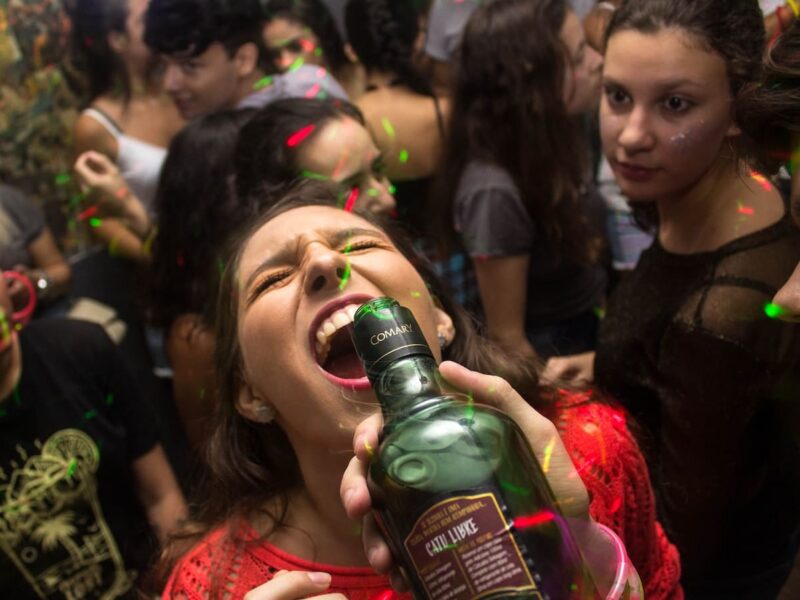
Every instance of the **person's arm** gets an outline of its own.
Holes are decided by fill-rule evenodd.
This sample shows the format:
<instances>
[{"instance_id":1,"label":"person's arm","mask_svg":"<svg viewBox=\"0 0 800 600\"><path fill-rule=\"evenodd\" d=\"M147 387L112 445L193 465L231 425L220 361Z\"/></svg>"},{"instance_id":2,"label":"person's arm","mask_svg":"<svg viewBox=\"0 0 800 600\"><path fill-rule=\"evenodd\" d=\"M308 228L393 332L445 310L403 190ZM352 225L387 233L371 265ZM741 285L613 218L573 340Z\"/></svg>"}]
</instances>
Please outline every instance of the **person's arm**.
<instances>
[{"instance_id":1,"label":"person's arm","mask_svg":"<svg viewBox=\"0 0 800 600\"><path fill-rule=\"evenodd\" d=\"M115 162L118 151L118 143L112 134L102 125L96 120L90 116L86 115L80 115L76 121L74 131L74 138L76 157L87 151L97 151L107 156Z\"/></svg>"},{"instance_id":2,"label":"person's arm","mask_svg":"<svg viewBox=\"0 0 800 600\"><path fill-rule=\"evenodd\" d=\"M170 533L175 531L188 514L186 503L173 472L160 445L156 445L154 448L134 461L133 466L137 495L146 511L148 519L162 546Z\"/></svg>"},{"instance_id":3,"label":"person's arm","mask_svg":"<svg viewBox=\"0 0 800 600\"><path fill-rule=\"evenodd\" d=\"M94 237L104 243L108 248L109 253L127 258L145 264L149 264L151 257L145 246L145 242L127 227L122 220L111 218L100 219L100 224L92 226L91 231Z\"/></svg>"},{"instance_id":4,"label":"person's arm","mask_svg":"<svg viewBox=\"0 0 800 600\"><path fill-rule=\"evenodd\" d=\"M472 259L487 324L487 334L495 341L507 350L534 358L536 354L525 333L525 313L527 297L527 284L530 255L485 259Z\"/></svg>"},{"instance_id":5,"label":"person's arm","mask_svg":"<svg viewBox=\"0 0 800 600\"><path fill-rule=\"evenodd\" d=\"M47 299L59 296L68 289L71 278L71 269L61 253L49 228L45 227L39 235L28 245L27 249L31 258L33 269L24 271L25 275L34 282L37 277L36 271L41 271L50 281L45 297Z\"/></svg>"},{"instance_id":6,"label":"person's arm","mask_svg":"<svg viewBox=\"0 0 800 600\"><path fill-rule=\"evenodd\" d=\"M166 350L173 373L173 395L175 404L189 442L193 448L199 449L208 437L216 387L214 360L215 341L213 331L203 323L200 315L188 314L177 318L168 332L166 340Z\"/></svg>"}]
</instances>

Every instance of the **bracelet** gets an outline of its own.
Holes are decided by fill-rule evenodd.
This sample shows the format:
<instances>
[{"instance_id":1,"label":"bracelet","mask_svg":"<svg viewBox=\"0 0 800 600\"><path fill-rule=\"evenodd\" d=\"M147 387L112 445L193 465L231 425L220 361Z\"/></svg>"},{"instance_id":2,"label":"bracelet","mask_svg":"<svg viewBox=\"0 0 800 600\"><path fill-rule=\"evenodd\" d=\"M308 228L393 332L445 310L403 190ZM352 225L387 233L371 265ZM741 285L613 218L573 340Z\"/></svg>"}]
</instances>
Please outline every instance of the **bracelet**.
<instances>
[{"instance_id":1,"label":"bracelet","mask_svg":"<svg viewBox=\"0 0 800 600\"><path fill-rule=\"evenodd\" d=\"M610 540L616 552L617 564L616 574L612 585L606 596L606 600L619 600L623 598L630 600L644 600L644 593L643 586L638 573L629 558L623 543L613 530L602 524L596 523L593 525Z\"/></svg>"},{"instance_id":2,"label":"bracelet","mask_svg":"<svg viewBox=\"0 0 800 600\"><path fill-rule=\"evenodd\" d=\"M799 18L800 16L800 5L799 7L796 0L787 0L787 3L791 9L792 12L795 18Z\"/></svg>"}]
</instances>

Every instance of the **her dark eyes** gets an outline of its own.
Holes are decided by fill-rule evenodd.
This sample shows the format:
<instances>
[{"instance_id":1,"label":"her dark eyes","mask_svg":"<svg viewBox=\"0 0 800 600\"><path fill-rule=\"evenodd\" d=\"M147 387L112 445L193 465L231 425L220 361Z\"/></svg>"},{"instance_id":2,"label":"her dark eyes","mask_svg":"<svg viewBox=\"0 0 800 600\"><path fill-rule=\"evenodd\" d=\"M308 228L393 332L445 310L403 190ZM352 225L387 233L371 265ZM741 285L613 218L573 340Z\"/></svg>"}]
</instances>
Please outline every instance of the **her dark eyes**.
<instances>
[{"instance_id":1,"label":"her dark eyes","mask_svg":"<svg viewBox=\"0 0 800 600\"><path fill-rule=\"evenodd\" d=\"M669 111L679 113L684 112L690 108L692 104L687 100L681 97L677 96L670 96L665 100L664 105Z\"/></svg>"},{"instance_id":2,"label":"her dark eyes","mask_svg":"<svg viewBox=\"0 0 800 600\"><path fill-rule=\"evenodd\" d=\"M622 104L627 101L628 97L626 93L621 89L617 87L613 86L605 86L605 94L610 104L614 105L618 105Z\"/></svg>"}]
</instances>

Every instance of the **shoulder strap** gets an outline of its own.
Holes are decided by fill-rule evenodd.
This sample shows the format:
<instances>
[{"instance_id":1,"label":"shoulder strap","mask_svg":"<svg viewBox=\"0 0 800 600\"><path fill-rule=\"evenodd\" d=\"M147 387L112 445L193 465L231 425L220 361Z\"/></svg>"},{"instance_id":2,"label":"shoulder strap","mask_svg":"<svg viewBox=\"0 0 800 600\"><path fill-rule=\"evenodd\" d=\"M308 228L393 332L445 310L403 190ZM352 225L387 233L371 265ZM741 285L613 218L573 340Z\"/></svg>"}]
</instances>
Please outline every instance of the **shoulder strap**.
<instances>
[{"instance_id":1,"label":"shoulder strap","mask_svg":"<svg viewBox=\"0 0 800 600\"><path fill-rule=\"evenodd\" d=\"M89 116L102 125L110 134L116 138L120 137L123 133L121 129L114 120L99 108L92 106L84 110L81 114Z\"/></svg>"}]
</instances>

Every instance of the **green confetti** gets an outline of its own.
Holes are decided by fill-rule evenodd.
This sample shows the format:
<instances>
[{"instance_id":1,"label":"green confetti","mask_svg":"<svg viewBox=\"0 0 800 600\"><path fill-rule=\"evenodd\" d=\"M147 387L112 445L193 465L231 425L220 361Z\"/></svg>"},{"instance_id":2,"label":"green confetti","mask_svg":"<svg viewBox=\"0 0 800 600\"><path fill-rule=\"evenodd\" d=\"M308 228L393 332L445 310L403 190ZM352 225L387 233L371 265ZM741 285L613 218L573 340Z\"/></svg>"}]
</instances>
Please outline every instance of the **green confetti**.
<instances>
[{"instance_id":1,"label":"green confetti","mask_svg":"<svg viewBox=\"0 0 800 600\"><path fill-rule=\"evenodd\" d=\"M323 51L322 50L320 47L316 47L314 51L314 55L318 57L322 56Z\"/></svg>"},{"instance_id":2,"label":"green confetti","mask_svg":"<svg viewBox=\"0 0 800 600\"><path fill-rule=\"evenodd\" d=\"M71 176L67 173L61 173L56 176L55 181L56 185L63 186L69 184L71 181Z\"/></svg>"},{"instance_id":3,"label":"green confetti","mask_svg":"<svg viewBox=\"0 0 800 600\"><path fill-rule=\"evenodd\" d=\"M395 131L391 123L387 117L383 117L381 122L383 127L387 134L391 138L395 138Z\"/></svg>"},{"instance_id":4,"label":"green confetti","mask_svg":"<svg viewBox=\"0 0 800 600\"><path fill-rule=\"evenodd\" d=\"M401 163L405 163L408 161L409 155L408 151L404 149L400 152L399 156L399 160Z\"/></svg>"},{"instance_id":5,"label":"green confetti","mask_svg":"<svg viewBox=\"0 0 800 600\"><path fill-rule=\"evenodd\" d=\"M112 393L109 393L106 398L105 402L108 406L112 405L114 401L114 397Z\"/></svg>"},{"instance_id":6,"label":"green confetti","mask_svg":"<svg viewBox=\"0 0 800 600\"><path fill-rule=\"evenodd\" d=\"M303 170L301 173L302 177L319 181L327 181L330 179L327 176L307 170Z\"/></svg>"},{"instance_id":7,"label":"green confetti","mask_svg":"<svg viewBox=\"0 0 800 600\"><path fill-rule=\"evenodd\" d=\"M67 478L71 479L75 472L77 468L77 461L75 458L71 459L67 470Z\"/></svg>"},{"instance_id":8,"label":"green confetti","mask_svg":"<svg viewBox=\"0 0 800 600\"><path fill-rule=\"evenodd\" d=\"M605 314L606 314L605 310L601 307L594 307L593 310L594 314L601 320L605 318Z\"/></svg>"},{"instance_id":9,"label":"green confetti","mask_svg":"<svg viewBox=\"0 0 800 600\"><path fill-rule=\"evenodd\" d=\"M500 481L501 487L516 494L524 496L528 496L531 494L531 490L526 488L520 487L505 481Z\"/></svg>"},{"instance_id":10,"label":"green confetti","mask_svg":"<svg viewBox=\"0 0 800 600\"><path fill-rule=\"evenodd\" d=\"M466 412L465 419L471 423L473 421L475 412L474 401L471 391L468 395L468 399Z\"/></svg>"},{"instance_id":11,"label":"green confetti","mask_svg":"<svg viewBox=\"0 0 800 600\"><path fill-rule=\"evenodd\" d=\"M97 412L95 409L91 409L84 414L84 420L90 420L97 416Z\"/></svg>"},{"instance_id":12,"label":"green confetti","mask_svg":"<svg viewBox=\"0 0 800 600\"><path fill-rule=\"evenodd\" d=\"M349 280L351 271L351 265L348 259L345 271L339 284L339 290L343 290L347 284Z\"/></svg>"},{"instance_id":13,"label":"green confetti","mask_svg":"<svg viewBox=\"0 0 800 600\"><path fill-rule=\"evenodd\" d=\"M273 76L265 76L259 80L254 83L253 87L254 91L257 91L267 87L273 83Z\"/></svg>"},{"instance_id":14,"label":"green confetti","mask_svg":"<svg viewBox=\"0 0 800 600\"><path fill-rule=\"evenodd\" d=\"M774 303L771 302L764 305L764 312L768 318L772 319L776 319L786 314L787 311L782 307Z\"/></svg>"},{"instance_id":15,"label":"green confetti","mask_svg":"<svg viewBox=\"0 0 800 600\"><path fill-rule=\"evenodd\" d=\"M102 224L102 220L98 218L92 218L89 220L90 226L95 228L101 226Z\"/></svg>"},{"instance_id":16,"label":"green confetti","mask_svg":"<svg viewBox=\"0 0 800 600\"><path fill-rule=\"evenodd\" d=\"M389 190L390 194L394 195L396 192L396 187L392 184L390 182L389 186Z\"/></svg>"},{"instance_id":17,"label":"green confetti","mask_svg":"<svg viewBox=\"0 0 800 600\"><path fill-rule=\"evenodd\" d=\"M417 298L421 297L421 293L417 291L412 291L411 294L412 297Z\"/></svg>"},{"instance_id":18,"label":"green confetti","mask_svg":"<svg viewBox=\"0 0 800 600\"><path fill-rule=\"evenodd\" d=\"M301 56L296 59L288 69L287 72L291 72L295 71L301 67L304 63L305 62L302 56Z\"/></svg>"}]
</instances>

